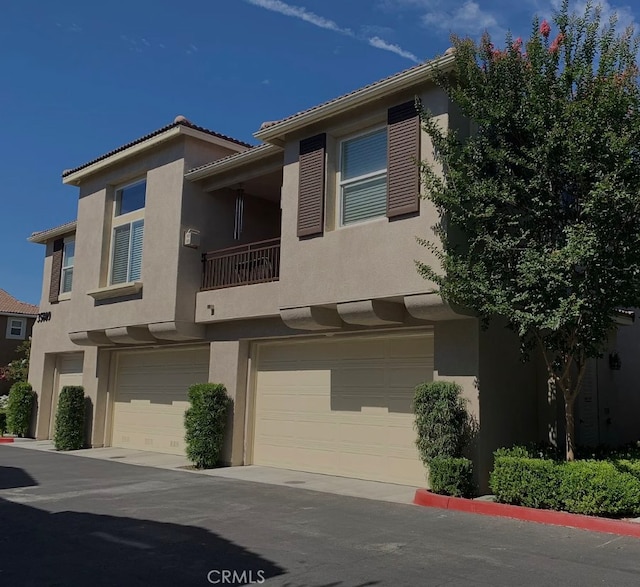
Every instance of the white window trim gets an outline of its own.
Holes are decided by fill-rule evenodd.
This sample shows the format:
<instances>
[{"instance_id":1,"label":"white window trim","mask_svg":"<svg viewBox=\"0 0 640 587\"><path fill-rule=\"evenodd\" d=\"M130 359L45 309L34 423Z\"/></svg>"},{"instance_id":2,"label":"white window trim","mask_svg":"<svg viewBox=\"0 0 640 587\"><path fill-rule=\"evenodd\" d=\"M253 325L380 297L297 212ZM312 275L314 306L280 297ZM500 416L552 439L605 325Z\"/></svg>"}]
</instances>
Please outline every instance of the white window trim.
<instances>
[{"instance_id":1,"label":"white window trim","mask_svg":"<svg viewBox=\"0 0 640 587\"><path fill-rule=\"evenodd\" d=\"M19 318L9 316L7 319L6 339L25 340L26 336L26 330L27 318ZM21 331L20 335L15 335L11 333L12 327L12 322L20 322L21 326Z\"/></svg>"},{"instance_id":2,"label":"white window trim","mask_svg":"<svg viewBox=\"0 0 640 587\"><path fill-rule=\"evenodd\" d=\"M386 176L388 173L388 158L386 167L382 170L362 175L348 180L342 181L343 143L372 134L384 130L388 130L386 124L382 124L342 137L338 140L338 163L336 171L336 180L337 186L336 195L338 199L338 206L336 206L336 214L337 216L335 226L341 229L363 224L382 220L385 216L379 216L345 224L343 222L343 209L344 205L343 194L343 187L363 180Z\"/></svg>"},{"instance_id":3,"label":"white window trim","mask_svg":"<svg viewBox=\"0 0 640 587\"><path fill-rule=\"evenodd\" d=\"M67 292L63 291L65 269L74 269L75 261L75 247L74 250L74 262L72 265L65 267L64 264L65 257L67 244L73 241L75 246L75 236L76 235L64 238L63 255L63 262L61 270L60 281L60 288L59 295L58 299L69 299L71 295L71 291L73 290L73 276L72 281L71 289Z\"/></svg>"},{"instance_id":4,"label":"white window trim","mask_svg":"<svg viewBox=\"0 0 640 587\"><path fill-rule=\"evenodd\" d=\"M115 242L114 236L116 228L126 225L130 225L130 232L128 256L128 260L127 277L129 277L129 266L131 258L131 249L133 224L140 220L144 221L146 204L146 192L145 195L145 207L125 214L116 215L118 194L121 190L143 183L147 183L147 177L115 187L114 192L113 202L112 223L110 235L110 240L108 264L107 288L119 286L123 286L134 283L140 283L141 280L130 281L120 284L112 284L113 262L113 250Z\"/></svg>"},{"instance_id":5,"label":"white window trim","mask_svg":"<svg viewBox=\"0 0 640 587\"><path fill-rule=\"evenodd\" d=\"M133 280L129 279L131 260L131 250L133 238L133 224L142 221L144 225L144 213L138 217L132 219L126 222L117 223L112 226L111 235L111 241L109 258L108 287L124 286L128 284L132 284L141 282L141 279ZM127 256L127 281L122 283L116 284L112 284L113 262L113 248L115 243L115 239L114 237L116 229L129 224L129 236ZM128 217L134 213L124 215ZM116 218L122 218L120 216Z\"/></svg>"}]
</instances>

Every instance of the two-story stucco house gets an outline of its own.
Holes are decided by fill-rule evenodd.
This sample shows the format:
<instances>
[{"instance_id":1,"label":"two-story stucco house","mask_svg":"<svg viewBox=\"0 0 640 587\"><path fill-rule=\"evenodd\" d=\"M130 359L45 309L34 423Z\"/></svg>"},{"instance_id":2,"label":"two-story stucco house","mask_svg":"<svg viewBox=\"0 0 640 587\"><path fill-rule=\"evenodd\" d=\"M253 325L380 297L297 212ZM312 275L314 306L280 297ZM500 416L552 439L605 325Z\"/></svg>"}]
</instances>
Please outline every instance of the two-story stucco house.
<instances>
[{"instance_id":1,"label":"two-story stucco house","mask_svg":"<svg viewBox=\"0 0 640 587\"><path fill-rule=\"evenodd\" d=\"M191 124L184 118L63 174L63 182L78 189L77 221L33 234L30 240L46 246L41 312L51 312L50 320L35 325L30 380L40 399L35 433L40 440L51 437L57 394L63 385L82 384L93 405L89 442L93 447L114 446L181 454L184 450L183 418L189 384L207 381L224 383L234 401L224 457L230 465L255 464L408 484L424 484L425 473L416 451L411 402L417 383L440 379L459 381L480 427L474 455L479 476L484 485L495 447L547 438L556 408L549 404L539 363L520 363L516 338L499 325L483 331L475 318L452 311L417 273L413 260L437 262L415 237L432 238L437 215L429 201L420 198L418 160L434 161L433 149L420 124L414 101L417 95L441 125L466 133L470 127L430 79L431 67L449 68L454 56L449 54L261 128L254 135L262 143L255 147Z\"/></svg>"},{"instance_id":2,"label":"two-story stucco house","mask_svg":"<svg viewBox=\"0 0 640 587\"><path fill-rule=\"evenodd\" d=\"M38 312L38 306L19 301L4 290L0 288L0 369L19 358L16 352L19 346L31 337L32 331ZM8 393L11 385L10 381L0 378L0 395Z\"/></svg>"}]
</instances>

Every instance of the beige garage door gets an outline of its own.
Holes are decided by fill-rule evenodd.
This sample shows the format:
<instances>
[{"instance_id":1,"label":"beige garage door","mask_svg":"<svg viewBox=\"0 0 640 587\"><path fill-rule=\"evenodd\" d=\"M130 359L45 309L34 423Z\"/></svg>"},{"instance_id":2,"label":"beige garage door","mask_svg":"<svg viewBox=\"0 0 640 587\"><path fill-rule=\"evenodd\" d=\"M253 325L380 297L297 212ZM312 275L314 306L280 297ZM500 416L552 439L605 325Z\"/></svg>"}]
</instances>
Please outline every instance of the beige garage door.
<instances>
[{"instance_id":1,"label":"beige garage door","mask_svg":"<svg viewBox=\"0 0 640 587\"><path fill-rule=\"evenodd\" d=\"M429 335L377 338L325 338L321 341L263 345L259 347L256 380L255 415L253 463L261 465L421 486L425 480L425 470L417 454L411 406L415 385L433 378L433 338Z\"/></svg>"},{"instance_id":2,"label":"beige garage door","mask_svg":"<svg viewBox=\"0 0 640 587\"><path fill-rule=\"evenodd\" d=\"M50 423L51 439L55 431L55 420L60 390L66 386L82 386L83 353L70 353L58 355L56 368L57 372L57 383L55 387L52 399L51 419Z\"/></svg>"},{"instance_id":3,"label":"beige garage door","mask_svg":"<svg viewBox=\"0 0 640 587\"><path fill-rule=\"evenodd\" d=\"M188 405L188 387L194 383L208 382L209 349L203 348L186 350L178 349L120 353L117 358L112 431L112 446L175 454L184 454L184 412Z\"/></svg>"}]
</instances>

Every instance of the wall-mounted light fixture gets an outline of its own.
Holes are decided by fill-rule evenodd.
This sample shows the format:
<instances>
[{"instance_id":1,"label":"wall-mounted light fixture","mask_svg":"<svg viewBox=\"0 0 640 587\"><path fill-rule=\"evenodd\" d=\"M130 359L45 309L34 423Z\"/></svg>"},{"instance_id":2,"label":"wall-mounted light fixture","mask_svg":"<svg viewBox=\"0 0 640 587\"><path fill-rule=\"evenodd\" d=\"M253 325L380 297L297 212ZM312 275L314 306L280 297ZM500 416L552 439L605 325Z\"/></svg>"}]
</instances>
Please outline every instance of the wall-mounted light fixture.
<instances>
[{"instance_id":1,"label":"wall-mounted light fixture","mask_svg":"<svg viewBox=\"0 0 640 587\"><path fill-rule=\"evenodd\" d=\"M609 366L610 370L616 370L616 371L621 369L621 360L619 354L616 352L614 352L609 354Z\"/></svg>"}]
</instances>

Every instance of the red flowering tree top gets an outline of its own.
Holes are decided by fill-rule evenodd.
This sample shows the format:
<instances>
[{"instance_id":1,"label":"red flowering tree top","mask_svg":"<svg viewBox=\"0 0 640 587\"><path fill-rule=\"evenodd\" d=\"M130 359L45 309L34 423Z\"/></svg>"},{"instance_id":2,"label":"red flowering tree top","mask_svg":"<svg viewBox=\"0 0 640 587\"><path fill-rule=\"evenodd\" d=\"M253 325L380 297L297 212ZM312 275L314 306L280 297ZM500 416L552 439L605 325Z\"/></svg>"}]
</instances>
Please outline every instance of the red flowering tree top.
<instances>
[{"instance_id":1,"label":"red flowering tree top","mask_svg":"<svg viewBox=\"0 0 640 587\"><path fill-rule=\"evenodd\" d=\"M480 42L455 37L456 60L453 74L434 72L434 77L472 124L473 132L467 139L450 129L446 135L426 112L422 123L434 143L439 160L438 169L422 164L427 193L447 222L437 229L440 243L425 242L440 258L441 268L418 264L422 275L436 285L445 300L474 310L485 324L497 315L505 318L520 337L525 353L537 346L543 351L550 379L565 401L568 460L574 458L574 404L588 360L602 353L617 307L640 307L640 96L637 65L638 43L631 29L617 34L615 20L602 24L600 10L588 4L583 15L571 14L566 0L552 23L535 21L528 41L507 37L504 47L497 48L486 33ZM464 243L449 237L451 226L466 237Z\"/></svg>"}]
</instances>

